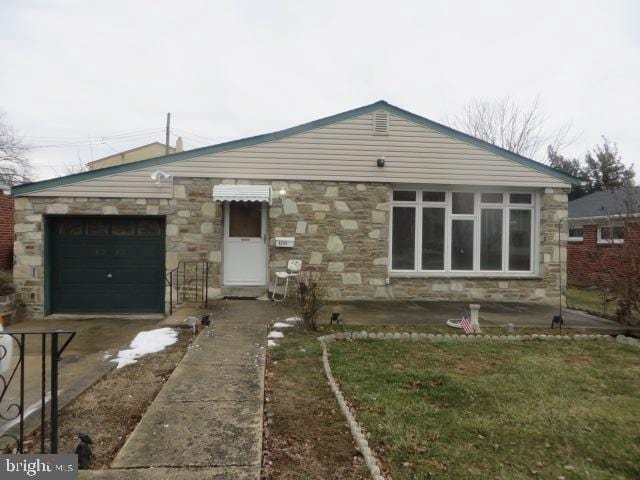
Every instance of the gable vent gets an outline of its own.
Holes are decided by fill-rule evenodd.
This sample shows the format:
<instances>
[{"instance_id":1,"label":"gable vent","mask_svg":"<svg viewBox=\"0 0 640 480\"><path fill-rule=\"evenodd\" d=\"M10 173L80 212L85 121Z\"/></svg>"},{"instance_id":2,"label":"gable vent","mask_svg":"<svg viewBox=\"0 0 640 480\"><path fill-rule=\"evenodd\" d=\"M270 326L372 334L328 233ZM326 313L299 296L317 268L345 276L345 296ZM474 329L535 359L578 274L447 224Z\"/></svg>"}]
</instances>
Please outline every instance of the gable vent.
<instances>
[{"instance_id":1,"label":"gable vent","mask_svg":"<svg viewBox=\"0 0 640 480\"><path fill-rule=\"evenodd\" d=\"M389 116L388 112L384 111L375 111L373 117L373 133L377 135L388 135L389 131Z\"/></svg>"}]
</instances>

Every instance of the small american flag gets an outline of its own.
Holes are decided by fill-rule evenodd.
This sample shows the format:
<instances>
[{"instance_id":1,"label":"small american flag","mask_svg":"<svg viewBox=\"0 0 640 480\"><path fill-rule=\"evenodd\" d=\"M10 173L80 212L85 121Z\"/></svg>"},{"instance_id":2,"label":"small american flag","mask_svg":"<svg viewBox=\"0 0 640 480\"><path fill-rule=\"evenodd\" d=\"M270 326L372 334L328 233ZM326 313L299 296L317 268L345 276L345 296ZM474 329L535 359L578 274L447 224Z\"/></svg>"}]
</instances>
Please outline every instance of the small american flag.
<instances>
[{"instance_id":1,"label":"small american flag","mask_svg":"<svg viewBox=\"0 0 640 480\"><path fill-rule=\"evenodd\" d=\"M460 322L460 326L461 326L465 334L468 335L472 332L472 327L470 322L469 315L468 311L464 311L463 316Z\"/></svg>"}]
</instances>

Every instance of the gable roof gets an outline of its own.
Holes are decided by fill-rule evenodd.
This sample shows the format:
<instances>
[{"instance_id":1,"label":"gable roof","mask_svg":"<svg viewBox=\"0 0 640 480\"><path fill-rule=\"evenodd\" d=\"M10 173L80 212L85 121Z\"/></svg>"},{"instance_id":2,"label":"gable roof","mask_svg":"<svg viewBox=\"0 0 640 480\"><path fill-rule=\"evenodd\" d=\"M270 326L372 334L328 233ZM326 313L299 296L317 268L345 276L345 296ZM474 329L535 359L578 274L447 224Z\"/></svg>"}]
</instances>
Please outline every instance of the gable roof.
<instances>
[{"instance_id":1,"label":"gable roof","mask_svg":"<svg viewBox=\"0 0 640 480\"><path fill-rule=\"evenodd\" d=\"M559 179L570 184L579 185L582 180L533 160L509 151L469 135L433 121L380 100L380 101L361 107L279 131L227 142L173 154L105 168L37 182L20 185L12 189L12 195L21 195L48 188L58 187L69 184L138 169L175 162L204 155L216 153L278 140L356 117L379 110L384 110L407 120L480 148L517 163Z\"/></svg>"},{"instance_id":2,"label":"gable roof","mask_svg":"<svg viewBox=\"0 0 640 480\"><path fill-rule=\"evenodd\" d=\"M573 219L588 218L621 215L628 213L640 213L640 187L633 187L630 192L631 198L627 197L629 191L623 188L614 190L606 190L595 192L580 198L570 201L568 207L568 218ZM628 207L633 211L627 212Z\"/></svg>"}]
</instances>

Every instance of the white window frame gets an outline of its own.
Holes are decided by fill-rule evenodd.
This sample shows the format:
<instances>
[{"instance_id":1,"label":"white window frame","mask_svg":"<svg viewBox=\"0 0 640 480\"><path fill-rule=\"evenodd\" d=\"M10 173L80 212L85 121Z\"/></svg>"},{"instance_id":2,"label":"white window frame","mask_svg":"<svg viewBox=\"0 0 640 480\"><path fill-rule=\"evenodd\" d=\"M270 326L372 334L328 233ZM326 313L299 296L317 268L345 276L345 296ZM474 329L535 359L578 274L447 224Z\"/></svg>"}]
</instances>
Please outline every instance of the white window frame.
<instances>
[{"instance_id":1,"label":"white window frame","mask_svg":"<svg viewBox=\"0 0 640 480\"><path fill-rule=\"evenodd\" d=\"M584 226L582 225L575 225L571 226L570 224L569 229L570 232L571 228L579 228L583 230L583 235L578 237L576 236L573 237L571 236L568 237L568 241L573 242L579 242L584 241Z\"/></svg>"},{"instance_id":2,"label":"white window frame","mask_svg":"<svg viewBox=\"0 0 640 480\"><path fill-rule=\"evenodd\" d=\"M624 230L624 225L620 224L609 224L605 225L597 225L597 244L624 244L624 237L620 239L610 239L602 238L601 229L604 228L610 228L613 232L613 228L623 228Z\"/></svg>"},{"instance_id":3,"label":"white window frame","mask_svg":"<svg viewBox=\"0 0 640 480\"><path fill-rule=\"evenodd\" d=\"M390 192L389 255L388 267L390 276L451 277L514 277L537 276L539 269L539 203L539 193L531 190L510 190L502 188L493 188L479 190L462 187L446 188L442 187L426 188L407 187L397 186ZM444 249L444 270L422 270L422 232L423 208L445 208ZM394 207L411 207L415 209L414 269L393 269L393 215ZM531 210L531 265L529 270L508 270L509 254L509 225L511 210ZM503 211L502 234L502 270L480 270L481 212L485 209ZM451 265L451 244L453 220L474 220L473 235L473 270L452 270ZM474 214L452 214L452 200L453 192L470 192L474 194ZM431 202L422 200L422 192L445 192L445 202ZM415 191L415 201L393 201L393 191ZM501 203L480 203L482 193L501 193L503 197ZM531 204L510 203L510 193L530 194Z\"/></svg>"}]
</instances>

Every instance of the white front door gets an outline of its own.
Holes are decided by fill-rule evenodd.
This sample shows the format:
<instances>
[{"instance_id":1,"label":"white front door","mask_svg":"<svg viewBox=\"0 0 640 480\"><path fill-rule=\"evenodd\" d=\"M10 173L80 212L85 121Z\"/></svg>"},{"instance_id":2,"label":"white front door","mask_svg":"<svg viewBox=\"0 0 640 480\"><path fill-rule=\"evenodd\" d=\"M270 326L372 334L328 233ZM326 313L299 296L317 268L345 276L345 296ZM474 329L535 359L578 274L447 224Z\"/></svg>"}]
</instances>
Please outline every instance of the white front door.
<instances>
[{"instance_id":1,"label":"white front door","mask_svg":"<svg viewBox=\"0 0 640 480\"><path fill-rule=\"evenodd\" d=\"M267 281L267 231L266 216L267 210L266 203L254 202L225 202L224 241L223 249L224 255L224 285L265 286Z\"/></svg>"}]
</instances>

